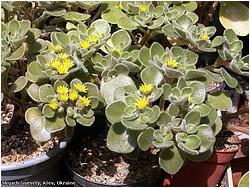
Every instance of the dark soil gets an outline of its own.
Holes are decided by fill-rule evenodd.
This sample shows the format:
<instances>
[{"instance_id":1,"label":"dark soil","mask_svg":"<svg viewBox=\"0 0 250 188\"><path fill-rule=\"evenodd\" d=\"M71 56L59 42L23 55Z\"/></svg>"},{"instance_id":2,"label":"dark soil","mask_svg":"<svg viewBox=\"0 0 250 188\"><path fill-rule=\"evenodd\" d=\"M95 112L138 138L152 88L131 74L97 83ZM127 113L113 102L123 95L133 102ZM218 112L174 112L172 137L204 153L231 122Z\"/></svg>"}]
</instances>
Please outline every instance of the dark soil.
<instances>
[{"instance_id":1,"label":"dark soil","mask_svg":"<svg viewBox=\"0 0 250 188\"><path fill-rule=\"evenodd\" d=\"M106 146L106 142L104 134L93 137L85 137L80 140L77 145L73 144L67 155L67 159L69 159L69 162L74 171L82 176L86 179L93 182L97 183L113 185L124 184L132 184L136 182L145 180L152 181L148 179L158 180L157 179L160 169L158 162L158 153L155 149L147 152L141 152L137 160L132 160L128 158L121 154L115 153L109 150Z\"/></svg>"},{"instance_id":2,"label":"dark soil","mask_svg":"<svg viewBox=\"0 0 250 188\"><path fill-rule=\"evenodd\" d=\"M10 127L10 123L14 113L15 106L9 102L8 102L4 100L2 105L1 106L1 127L2 131L5 131L9 129Z\"/></svg>"},{"instance_id":3,"label":"dark soil","mask_svg":"<svg viewBox=\"0 0 250 188\"><path fill-rule=\"evenodd\" d=\"M30 134L29 130L25 130L22 128L18 129L12 130L12 133L7 135L3 134L2 133L1 142L1 162L2 164L9 163L19 163L33 158L41 155L47 152L52 148L60 143L60 141L64 138L64 134L65 133L61 132L57 134L49 141L40 146L33 139Z\"/></svg>"},{"instance_id":4,"label":"dark soil","mask_svg":"<svg viewBox=\"0 0 250 188\"><path fill-rule=\"evenodd\" d=\"M236 139L236 135L233 132L229 131L223 131L219 133L216 137L216 141L214 147L215 150L224 151L233 151L238 149L239 142L240 141Z\"/></svg>"}]
</instances>

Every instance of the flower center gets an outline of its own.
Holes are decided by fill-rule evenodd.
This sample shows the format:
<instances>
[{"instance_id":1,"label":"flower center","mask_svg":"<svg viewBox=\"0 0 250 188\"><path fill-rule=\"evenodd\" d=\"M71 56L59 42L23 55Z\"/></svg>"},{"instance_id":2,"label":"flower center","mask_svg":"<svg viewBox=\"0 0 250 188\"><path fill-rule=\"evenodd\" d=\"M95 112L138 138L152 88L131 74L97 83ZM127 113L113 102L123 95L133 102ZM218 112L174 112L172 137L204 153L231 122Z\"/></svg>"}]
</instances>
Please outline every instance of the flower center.
<instances>
[{"instance_id":1,"label":"flower center","mask_svg":"<svg viewBox=\"0 0 250 188\"><path fill-rule=\"evenodd\" d=\"M53 101L49 103L49 106L54 110L58 109L59 105L57 102Z\"/></svg>"},{"instance_id":2,"label":"flower center","mask_svg":"<svg viewBox=\"0 0 250 188\"><path fill-rule=\"evenodd\" d=\"M88 49L90 47L90 43L87 41L82 41L81 44L80 44L83 49Z\"/></svg>"},{"instance_id":3,"label":"flower center","mask_svg":"<svg viewBox=\"0 0 250 188\"><path fill-rule=\"evenodd\" d=\"M176 60L175 60L171 58L167 60L166 63L168 67L173 69L177 68L177 64Z\"/></svg>"},{"instance_id":4,"label":"flower center","mask_svg":"<svg viewBox=\"0 0 250 188\"><path fill-rule=\"evenodd\" d=\"M141 98L137 99L135 105L136 103L136 107L141 110L145 108L149 103L149 99L146 97Z\"/></svg>"},{"instance_id":5,"label":"flower center","mask_svg":"<svg viewBox=\"0 0 250 188\"><path fill-rule=\"evenodd\" d=\"M63 48L61 45L57 44L54 48L56 52L61 52Z\"/></svg>"},{"instance_id":6,"label":"flower center","mask_svg":"<svg viewBox=\"0 0 250 188\"><path fill-rule=\"evenodd\" d=\"M207 34L206 33L202 33L204 34L201 34L200 38L203 40L208 40L209 38Z\"/></svg>"},{"instance_id":7,"label":"flower center","mask_svg":"<svg viewBox=\"0 0 250 188\"><path fill-rule=\"evenodd\" d=\"M138 8L142 11L145 12L148 10L148 6L146 5L142 5Z\"/></svg>"},{"instance_id":8,"label":"flower center","mask_svg":"<svg viewBox=\"0 0 250 188\"><path fill-rule=\"evenodd\" d=\"M146 94L150 93L153 89L153 85L149 84L144 84L140 86L139 89L139 90L145 94Z\"/></svg>"}]
</instances>

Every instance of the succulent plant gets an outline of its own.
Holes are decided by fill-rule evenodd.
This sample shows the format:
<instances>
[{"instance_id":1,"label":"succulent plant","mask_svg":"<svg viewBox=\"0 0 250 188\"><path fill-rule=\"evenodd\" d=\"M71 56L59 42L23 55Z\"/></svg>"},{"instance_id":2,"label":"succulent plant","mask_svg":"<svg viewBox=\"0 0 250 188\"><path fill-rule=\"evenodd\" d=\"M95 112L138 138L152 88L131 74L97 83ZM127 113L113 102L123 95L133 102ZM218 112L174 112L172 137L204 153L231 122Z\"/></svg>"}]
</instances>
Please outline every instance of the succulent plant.
<instances>
[{"instance_id":1,"label":"succulent plant","mask_svg":"<svg viewBox=\"0 0 250 188\"><path fill-rule=\"evenodd\" d=\"M34 139L39 142L43 142L47 141L51 138L51 134L59 131L63 129L67 126L73 127L76 126L76 122L82 125L87 126L91 126L95 120L94 113L93 109L97 108L101 99L100 91L96 85L88 82L84 83L76 78L71 81L69 85L63 80L58 80L54 82L53 86L49 84L44 84L39 86L34 83L29 87L28 93L32 99L40 103L41 109L37 107L32 107L27 110L25 114L25 119L30 125L31 134Z\"/></svg>"}]
</instances>

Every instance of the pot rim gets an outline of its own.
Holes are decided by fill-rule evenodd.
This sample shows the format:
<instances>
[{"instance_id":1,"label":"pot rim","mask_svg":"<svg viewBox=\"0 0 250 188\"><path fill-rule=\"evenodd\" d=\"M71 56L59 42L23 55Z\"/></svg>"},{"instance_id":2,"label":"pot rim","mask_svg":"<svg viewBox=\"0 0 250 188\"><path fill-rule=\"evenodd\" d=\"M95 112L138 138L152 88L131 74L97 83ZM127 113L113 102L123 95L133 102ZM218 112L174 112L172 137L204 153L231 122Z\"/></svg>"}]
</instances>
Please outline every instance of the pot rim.
<instances>
[{"instance_id":1,"label":"pot rim","mask_svg":"<svg viewBox=\"0 0 250 188\"><path fill-rule=\"evenodd\" d=\"M1 164L1 171L9 171L22 169L37 165L46 161L54 157L63 151L61 150L65 148L66 148L71 139L71 137L69 138L64 138L59 144L52 148L47 152L37 157L17 163L13 163Z\"/></svg>"}]
</instances>

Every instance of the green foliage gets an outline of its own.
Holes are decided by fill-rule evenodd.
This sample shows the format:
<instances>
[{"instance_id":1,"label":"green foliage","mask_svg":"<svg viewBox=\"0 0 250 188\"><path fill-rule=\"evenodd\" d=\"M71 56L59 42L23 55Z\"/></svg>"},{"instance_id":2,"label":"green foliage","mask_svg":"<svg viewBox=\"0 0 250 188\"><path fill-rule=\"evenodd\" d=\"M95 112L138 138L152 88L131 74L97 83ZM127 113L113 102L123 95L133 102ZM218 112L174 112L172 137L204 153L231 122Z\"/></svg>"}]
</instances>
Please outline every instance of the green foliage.
<instances>
[{"instance_id":1,"label":"green foliage","mask_svg":"<svg viewBox=\"0 0 250 188\"><path fill-rule=\"evenodd\" d=\"M112 151L125 154L130 158L134 159L139 156L140 150L145 151L156 147L159 151L159 165L170 174L176 174L188 160L199 162L208 159L212 152L216 136L222 128L222 118L218 115L220 111L228 111L233 105L230 93L235 92L242 93L242 80L249 76L249 56L243 52L243 42L237 36L247 35L248 29L239 29L249 24L235 28L240 18L244 18L246 7L238 2L221 2L215 11L220 8L220 20L225 29L222 37L216 33L222 33L218 25L213 25L213 18L205 11L203 16L197 11L198 3L194 2L170 1L149 2L144 1L84 2L62 2L58 1L48 2L2 2L3 15L2 19L1 48L2 88L5 96L12 99L23 109L27 109L25 113L25 120L29 124L32 137L38 142L46 142L57 132L69 127L75 127L77 123L86 126L91 126L95 120L95 109L105 109L105 115L110 125L107 136L107 147ZM212 2L199 2L199 8L205 7L216 8ZM225 6L230 11L237 13L229 16L230 20L225 20ZM239 5L241 12L235 10L234 3ZM239 22L248 24L248 18Z\"/></svg>"}]
</instances>

